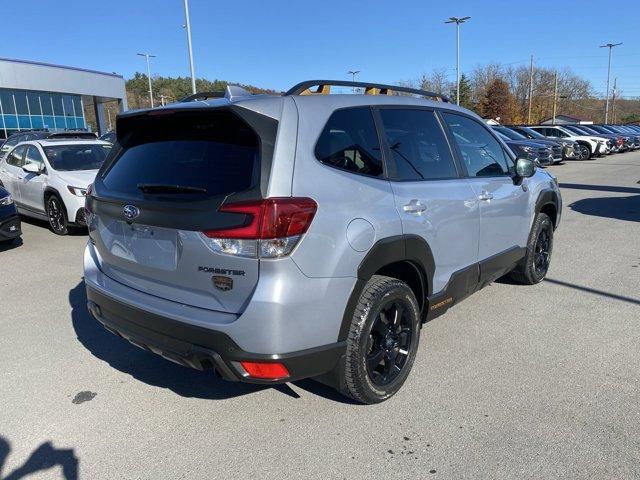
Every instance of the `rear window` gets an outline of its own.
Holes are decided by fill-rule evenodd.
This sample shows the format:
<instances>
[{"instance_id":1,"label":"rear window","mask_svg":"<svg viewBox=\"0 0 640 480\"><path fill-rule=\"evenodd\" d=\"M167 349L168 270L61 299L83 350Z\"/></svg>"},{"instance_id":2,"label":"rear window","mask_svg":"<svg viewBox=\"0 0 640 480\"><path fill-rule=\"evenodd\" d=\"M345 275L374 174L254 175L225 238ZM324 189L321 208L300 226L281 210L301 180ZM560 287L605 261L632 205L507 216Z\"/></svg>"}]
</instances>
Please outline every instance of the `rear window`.
<instances>
[{"instance_id":1,"label":"rear window","mask_svg":"<svg viewBox=\"0 0 640 480\"><path fill-rule=\"evenodd\" d=\"M72 145L60 145L43 147L43 149L48 160L54 170L61 171L96 170L100 168L110 150L111 145L93 144L76 144Z\"/></svg>"},{"instance_id":2,"label":"rear window","mask_svg":"<svg viewBox=\"0 0 640 480\"><path fill-rule=\"evenodd\" d=\"M250 189L258 184L260 163L259 158L260 144L258 135L234 113L227 111L208 112L204 114L180 114L132 119L126 130L118 140L121 150L104 175L103 184L111 190L132 195L141 195L140 185L160 185L178 186L203 192L208 196L223 195Z\"/></svg>"}]
</instances>

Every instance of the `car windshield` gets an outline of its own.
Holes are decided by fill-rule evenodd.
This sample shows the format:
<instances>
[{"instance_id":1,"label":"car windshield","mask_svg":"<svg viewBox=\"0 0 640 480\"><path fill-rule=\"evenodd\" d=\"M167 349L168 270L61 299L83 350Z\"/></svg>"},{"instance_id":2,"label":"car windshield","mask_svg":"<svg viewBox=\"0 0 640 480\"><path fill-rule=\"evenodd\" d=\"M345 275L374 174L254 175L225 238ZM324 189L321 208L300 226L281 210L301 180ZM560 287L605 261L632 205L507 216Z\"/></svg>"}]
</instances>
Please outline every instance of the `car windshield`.
<instances>
[{"instance_id":1,"label":"car windshield","mask_svg":"<svg viewBox=\"0 0 640 480\"><path fill-rule=\"evenodd\" d=\"M525 132L535 138L543 139L546 138L546 137L535 130L530 128L524 127L519 127L519 129Z\"/></svg>"},{"instance_id":2,"label":"car windshield","mask_svg":"<svg viewBox=\"0 0 640 480\"><path fill-rule=\"evenodd\" d=\"M525 140L526 138L525 136L510 129L505 127L494 127L494 129L503 135L513 140Z\"/></svg>"},{"instance_id":3,"label":"car windshield","mask_svg":"<svg viewBox=\"0 0 640 480\"><path fill-rule=\"evenodd\" d=\"M54 170L61 171L92 170L99 169L108 154L111 147L110 145L94 144L73 144L67 145L46 146L43 149L48 160Z\"/></svg>"}]
</instances>

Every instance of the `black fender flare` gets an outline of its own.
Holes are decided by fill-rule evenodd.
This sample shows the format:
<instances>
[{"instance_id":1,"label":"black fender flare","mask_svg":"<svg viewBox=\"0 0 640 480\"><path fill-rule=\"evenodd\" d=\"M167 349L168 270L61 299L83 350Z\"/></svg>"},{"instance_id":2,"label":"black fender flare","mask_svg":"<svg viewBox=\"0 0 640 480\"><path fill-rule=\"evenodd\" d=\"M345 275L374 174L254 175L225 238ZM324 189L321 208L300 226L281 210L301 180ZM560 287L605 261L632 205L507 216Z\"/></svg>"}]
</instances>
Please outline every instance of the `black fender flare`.
<instances>
[{"instance_id":1,"label":"black fender flare","mask_svg":"<svg viewBox=\"0 0 640 480\"><path fill-rule=\"evenodd\" d=\"M407 261L416 268L423 281L423 289L425 293L425 298L431 296L435 266L434 258L430 247L424 239L417 235L406 234L394 236L379 240L371 248L358 266L357 279L349 298L344 312L338 337L338 341L343 341L347 339L352 317L365 285L372 276L383 267L398 262Z\"/></svg>"},{"instance_id":2,"label":"black fender flare","mask_svg":"<svg viewBox=\"0 0 640 480\"><path fill-rule=\"evenodd\" d=\"M552 205L555 209L557 216L560 212L559 201L557 192L550 189L546 189L541 191L536 201L535 207L535 211L536 215L541 211L544 206L548 205ZM554 228L555 226L556 220L552 219L554 222Z\"/></svg>"}]
</instances>

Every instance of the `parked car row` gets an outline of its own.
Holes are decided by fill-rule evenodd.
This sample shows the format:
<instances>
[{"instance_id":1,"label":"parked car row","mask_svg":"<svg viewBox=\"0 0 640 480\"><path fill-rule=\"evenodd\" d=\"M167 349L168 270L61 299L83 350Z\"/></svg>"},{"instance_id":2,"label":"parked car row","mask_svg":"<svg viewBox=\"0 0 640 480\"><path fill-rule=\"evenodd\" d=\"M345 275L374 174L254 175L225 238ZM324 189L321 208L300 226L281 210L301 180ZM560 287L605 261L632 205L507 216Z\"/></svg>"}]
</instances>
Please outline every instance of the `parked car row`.
<instances>
[{"instance_id":1,"label":"parked car row","mask_svg":"<svg viewBox=\"0 0 640 480\"><path fill-rule=\"evenodd\" d=\"M640 148L640 125L573 125L538 125L534 126L514 125L497 125L491 126L518 156L534 160L539 165L547 165L559 162L563 160L586 160L596 157L633 150Z\"/></svg>"}]
</instances>

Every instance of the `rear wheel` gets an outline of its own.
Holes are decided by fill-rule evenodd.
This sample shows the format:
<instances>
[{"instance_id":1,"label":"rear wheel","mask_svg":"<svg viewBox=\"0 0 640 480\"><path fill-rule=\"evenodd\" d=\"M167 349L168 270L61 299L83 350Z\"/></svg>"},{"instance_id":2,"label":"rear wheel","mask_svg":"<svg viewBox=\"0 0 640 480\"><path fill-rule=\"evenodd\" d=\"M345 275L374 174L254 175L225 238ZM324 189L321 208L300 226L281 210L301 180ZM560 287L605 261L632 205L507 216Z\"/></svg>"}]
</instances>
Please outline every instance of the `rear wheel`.
<instances>
[{"instance_id":1,"label":"rear wheel","mask_svg":"<svg viewBox=\"0 0 640 480\"><path fill-rule=\"evenodd\" d=\"M396 393L404 383L413 365L419 341L420 325L418 304L412 291L406 283L394 278L383 276L373 276L364 288L353 316L347 341L347 349L344 368L341 372L340 382L343 393L359 402L370 404L382 402Z\"/></svg>"},{"instance_id":2,"label":"rear wheel","mask_svg":"<svg viewBox=\"0 0 640 480\"><path fill-rule=\"evenodd\" d=\"M50 226L53 232L59 235L67 235L69 231L68 228L68 221L65 206L56 194L49 196L46 201L46 211Z\"/></svg>"},{"instance_id":3,"label":"rear wheel","mask_svg":"<svg viewBox=\"0 0 640 480\"><path fill-rule=\"evenodd\" d=\"M553 245L553 224L549 216L543 213L539 213L536 217L528 240L527 249L527 253L522 264L510 273L511 278L520 283L531 285L541 282L545 277L550 265L551 256Z\"/></svg>"}]
</instances>

